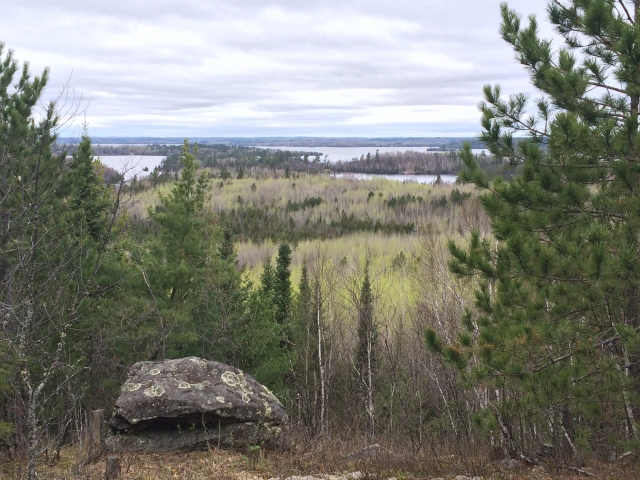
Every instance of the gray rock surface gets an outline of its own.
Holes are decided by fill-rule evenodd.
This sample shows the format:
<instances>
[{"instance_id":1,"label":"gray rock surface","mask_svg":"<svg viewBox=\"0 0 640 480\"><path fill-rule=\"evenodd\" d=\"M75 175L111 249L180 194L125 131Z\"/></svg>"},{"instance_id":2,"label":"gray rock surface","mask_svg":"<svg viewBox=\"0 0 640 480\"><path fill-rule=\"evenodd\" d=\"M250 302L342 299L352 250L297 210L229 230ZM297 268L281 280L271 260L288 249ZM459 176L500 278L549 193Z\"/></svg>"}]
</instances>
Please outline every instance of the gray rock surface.
<instances>
[{"instance_id":1,"label":"gray rock surface","mask_svg":"<svg viewBox=\"0 0 640 480\"><path fill-rule=\"evenodd\" d=\"M287 477L272 477L268 480L362 480L367 477L365 474L359 471L349 473L340 475L323 474L319 475L311 475L301 476L295 475ZM396 480L395 477L391 477L386 480Z\"/></svg>"},{"instance_id":2,"label":"gray rock surface","mask_svg":"<svg viewBox=\"0 0 640 480\"><path fill-rule=\"evenodd\" d=\"M526 466L525 465L524 463L516 459L504 459L497 463L502 468L508 470L517 470L522 469Z\"/></svg>"},{"instance_id":3,"label":"gray rock surface","mask_svg":"<svg viewBox=\"0 0 640 480\"><path fill-rule=\"evenodd\" d=\"M130 368L129 375L122 388L110 423L114 434L106 440L109 448L116 450L157 450L190 447L208 443L220 446L240 446L276 442L288 420L283 406L268 389L240 370L218 362L205 360L195 357L153 362L138 362Z\"/></svg>"}]
</instances>

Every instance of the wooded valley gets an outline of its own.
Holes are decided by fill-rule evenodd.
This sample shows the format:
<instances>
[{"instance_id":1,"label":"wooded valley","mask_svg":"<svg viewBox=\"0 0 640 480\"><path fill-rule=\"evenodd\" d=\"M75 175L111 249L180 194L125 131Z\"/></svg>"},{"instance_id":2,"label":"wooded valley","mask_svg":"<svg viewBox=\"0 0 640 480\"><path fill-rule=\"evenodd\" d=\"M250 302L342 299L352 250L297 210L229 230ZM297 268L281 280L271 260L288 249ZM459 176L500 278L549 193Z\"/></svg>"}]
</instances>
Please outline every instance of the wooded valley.
<instances>
[{"instance_id":1,"label":"wooded valley","mask_svg":"<svg viewBox=\"0 0 640 480\"><path fill-rule=\"evenodd\" d=\"M524 27L518 14L503 4L501 33L543 97L532 102L522 93L503 98L500 86L484 86L480 138L492 155L475 155L468 143L460 152L378 154L333 164L318 155L245 146L199 146L186 140L178 153L171 145L161 166L140 177L107 169L97 160L88 131L71 150L57 138L63 125L74 120L74 109L42 101L49 71L35 77L0 43L0 473L8 478L96 476L91 458L81 456L90 411L111 410L122 391L138 391L142 384L125 384L135 362L184 359L202 367L211 359L243 370L224 372L226 384L238 387L248 405L245 372L266 387L260 394L286 413L290 422L279 454L258 443L240 451L247 472L287 474L362 468L370 478L480 475L511 478L572 475L637 478L640 395L640 81L638 2L590 1L549 2L549 17L567 47L556 51L539 36L535 18ZM457 184L422 184L382 179L359 180L343 173L458 173ZM207 453L192 455L190 464L209 464L220 452L209 444ZM163 477L201 478L196 467ZM144 395L153 399L163 394L149 388ZM179 433L197 426L177 424Z\"/></svg>"}]
</instances>

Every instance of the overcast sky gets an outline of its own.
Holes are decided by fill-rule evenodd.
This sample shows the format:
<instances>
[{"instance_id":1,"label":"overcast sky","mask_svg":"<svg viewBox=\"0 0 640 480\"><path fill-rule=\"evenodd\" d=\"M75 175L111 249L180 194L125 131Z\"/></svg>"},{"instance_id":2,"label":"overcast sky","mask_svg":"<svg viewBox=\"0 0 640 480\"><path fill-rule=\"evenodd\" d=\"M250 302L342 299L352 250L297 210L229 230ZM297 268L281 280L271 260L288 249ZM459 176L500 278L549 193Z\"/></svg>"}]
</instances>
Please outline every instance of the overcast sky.
<instances>
[{"instance_id":1,"label":"overcast sky","mask_svg":"<svg viewBox=\"0 0 640 480\"><path fill-rule=\"evenodd\" d=\"M499 0L273 0L179 1L157 0L98 1L78 0L23 0L3 5L0 21L0 38L20 61L29 61L35 74L47 66L52 70L47 95L56 96L68 80L70 94L82 97L91 136L470 136L479 133L478 104L484 83L500 83L506 92L531 91L525 71L514 60L512 50L499 38ZM516 0L508 3L524 15L536 14L547 33L545 0Z\"/></svg>"}]
</instances>

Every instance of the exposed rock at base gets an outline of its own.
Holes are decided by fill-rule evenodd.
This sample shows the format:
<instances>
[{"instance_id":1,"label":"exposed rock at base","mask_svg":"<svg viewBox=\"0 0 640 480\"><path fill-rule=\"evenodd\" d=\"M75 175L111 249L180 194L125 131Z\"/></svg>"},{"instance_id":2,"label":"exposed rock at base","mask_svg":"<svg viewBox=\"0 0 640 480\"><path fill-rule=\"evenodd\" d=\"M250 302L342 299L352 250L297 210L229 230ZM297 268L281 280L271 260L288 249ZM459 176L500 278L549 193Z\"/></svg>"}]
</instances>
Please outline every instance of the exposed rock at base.
<instances>
[{"instance_id":1,"label":"exposed rock at base","mask_svg":"<svg viewBox=\"0 0 640 480\"><path fill-rule=\"evenodd\" d=\"M524 468L525 464L519 460L515 459L504 459L500 461L499 460L498 464L502 469L509 470L519 470Z\"/></svg>"},{"instance_id":2,"label":"exposed rock at base","mask_svg":"<svg viewBox=\"0 0 640 480\"><path fill-rule=\"evenodd\" d=\"M121 394L116 402L111 423L113 435L107 438L107 447L116 450L164 450L198 446L204 444L226 447L262 444L276 444L288 420L283 406L268 389L240 370L218 362L204 360L194 356L180 359L152 362L138 362L130 368L129 375L121 390Z\"/></svg>"},{"instance_id":3,"label":"exposed rock at base","mask_svg":"<svg viewBox=\"0 0 640 480\"><path fill-rule=\"evenodd\" d=\"M346 456L348 457L360 459L365 459L377 456L384 452L383 447L379 444L373 444L351 452Z\"/></svg>"},{"instance_id":4,"label":"exposed rock at base","mask_svg":"<svg viewBox=\"0 0 640 480\"><path fill-rule=\"evenodd\" d=\"M301 476L295 475L287 477L272 477L268 480L362 480L367 477L364 473L357 471L349 473L340 475L323 474L319 475L311 475ZM386 480L396 480L395 477L391 477Z\"/></svg>"}]
</instances>

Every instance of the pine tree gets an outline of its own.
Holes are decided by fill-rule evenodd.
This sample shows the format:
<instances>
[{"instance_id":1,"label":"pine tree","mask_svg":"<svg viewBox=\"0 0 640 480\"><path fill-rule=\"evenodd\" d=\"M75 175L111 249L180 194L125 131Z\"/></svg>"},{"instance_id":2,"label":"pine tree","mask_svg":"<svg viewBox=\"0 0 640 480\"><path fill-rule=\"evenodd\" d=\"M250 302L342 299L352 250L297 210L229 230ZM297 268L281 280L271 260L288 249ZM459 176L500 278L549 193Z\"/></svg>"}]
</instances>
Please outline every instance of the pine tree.
<instances>
[{"instance_id":1,"label":"pine tree","mask_svg":"<svg viewBox=\"0 0 640 480\"><path fill-rule=\"evenodd\" d=\"M12 422L16 437L9 440L19 448L17 460L26 462L26 468L19 467L29 480L36 480L39 458L45 449L55 453L61 443L50 436L52 426L57 419L64 426L71 422L72 409L79 408L87 389L79 379L85 357L82 353L84 334L92 323L97 305L116 288L116 281L106 272L110 251L108 243L119 207L117 198L109 198L91 158L91 142L85 135L72 162L66 161L66 152L53 153L58 129L63 121L58 115L56 103L42 104L42 98L48 79L48 69L40 77L32 77L26 63L20 71L12 53L0 45L0 247L0 354L2 358L0 372L0 432L4 437L8 432L7 424ZM73 405L65 405L66 391L73 391L76 396ZM6 408L6 384L11 384L10 398L13 408ZM112 217L105 218L108 209Z\"/></svg>"},{"instance_id":2,"label":"pine tree","mask_svg":"<svg viewBox=\"0 0 640 480\"><path fill-rule=\"evenodd\" d=\"M212 242L219 235L210 210L205 208L209 187L209 183L205 173L196 174L197 167L195 157L187 140L185 140L180 159L183 167L181 176L168 194L159 193L160 205L154 210L149 208L149 215L159 230L159 235L148 239L143 245L139 260L141 289L147 292L158 317L159 337L152 359L178 355L198 344L198 324L200 320L192 316L192 310L198 302L202 276L206 269Z\"/></svg>"},{"instance_id":3,"label":"pine tree","mask_svg":"<svg viewBox=\"0 0 640 480\"><path fill-rule=\"evenodd\" d=\"M567 44L554 53L551 42L538 38L536 18L530 17L528 27L522 27L520 17L503 3L501 35L513 48L519 62L525 66L542 97L534 102L538 114L529 114L526 94L501 99L499 87L484 86L485 102L481 103L483 133L481 137L493 154L521 167L523 173L508 183L499 178L490 184L467 146L462 155L467 170L461 176L485 191L480 200L491 221L494 240L474 233L467 248L451 243L452 270L461 276L477 275L482 281L476 293L476 308L464 316L464 328L455 344L443 345L433 331L426 331L429 347L444 354L475 382L492 386L484 390L490 415L478 416L478 422L497 429L503 436L503 444L508 454L531 462L534 446L542 442L571 450L580 465L582 452L608 442L638 448L637 420L640 388L640 314L639 307L640 267L640 138L638 120L638 100L640 93L640 29L640 4L599 0L548 3L549 19ZM515 435L516 418L529 435Z\"/></svg>"},{"instance_id":4,"label":"pine tree","mask_svg":"<svg viewBox=\"0 0 640 480\"><path fill-rule=\"evenodd\" d=\"M183 166L182 175L168 194L159 193L161 208L157 210L149 210L150 217L161 227L161 235L158 240L152 247L155 270L153 277L157 294L169 301L180 298L184 299L193 286L192 281L195 277L195 269L201 268L204 260L208 234L204 232L211 226L210 216L204 207L209 187L205 172L196 177L196 158L190 151L189 141L185 140L182 151L181 161Z\"/></svg>"}]
</instances>

